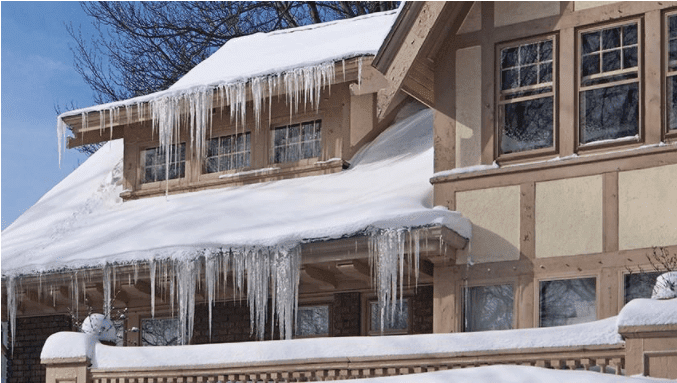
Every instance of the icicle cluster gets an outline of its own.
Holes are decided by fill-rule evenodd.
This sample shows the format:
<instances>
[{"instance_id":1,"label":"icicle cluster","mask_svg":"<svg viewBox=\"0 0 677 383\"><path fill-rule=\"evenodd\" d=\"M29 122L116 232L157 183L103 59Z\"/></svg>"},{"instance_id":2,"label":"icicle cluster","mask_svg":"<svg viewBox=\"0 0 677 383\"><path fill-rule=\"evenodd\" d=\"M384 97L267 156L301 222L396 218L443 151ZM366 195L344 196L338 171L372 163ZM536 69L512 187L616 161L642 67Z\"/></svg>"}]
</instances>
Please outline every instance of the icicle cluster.
<instances>
[{"instance_id":1,"label":"icicle cluster","mask_svg":"<svg viewBox=\"0 0 677 383\"><path fill-rule=\"evenodd\" d=\"M225 83L215 86L194 88L188 91L161 94L154 98L122 106L118 104L99 111L99 127L101 132L106 128L107 120L112 140L114 122L120 122L120 109L124 106L128 124L131 122L133 107L136 106L138 119L152 119L153 132L158 134L160 147L169 155L165 156L167 173L172 150L180 141L180 126L187 126L189 133L191 148L202 157L206 146L206 134L212 123L212 109L219 103L222 114L225 107L229 107L231 123L235 124L237 134L238 127L244 127L246 123L247 99L251 96L256 131L260 130L264 99L268 99L269 120L271 119L272 97L284 95L290 110L290 117L299 110L299 104L308 105L318 111L322 89L329 88L335 81L334 61L296 69L280 73L252 78L246 82ZM61 163L61 155L64 150L66 138L66 125L60 117L57 123L57 131L59 150L59 163ZM82 128L87 130L88 112L82 112ZM361 58L358 64L361 71Z\"/></svg>"}]
</instances>

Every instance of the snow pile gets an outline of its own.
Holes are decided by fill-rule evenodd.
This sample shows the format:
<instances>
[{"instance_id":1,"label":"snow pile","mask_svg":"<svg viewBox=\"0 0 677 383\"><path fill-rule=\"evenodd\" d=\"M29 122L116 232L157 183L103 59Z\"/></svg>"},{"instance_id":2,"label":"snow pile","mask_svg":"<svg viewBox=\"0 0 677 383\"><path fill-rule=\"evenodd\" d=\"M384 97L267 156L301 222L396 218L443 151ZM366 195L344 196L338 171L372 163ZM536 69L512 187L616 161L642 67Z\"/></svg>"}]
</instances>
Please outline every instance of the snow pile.
<instances>
[{"instance_id":1,"label":"snow pile","mask_svg":"<svg viewBox=\"0 0 677 383\"><path fill-rule=\"evenodd\" d=\"M624 306L618 317L618 327L635 326L654 326L677 325L677 299L662 300L648 299L634 299Z\"/></svg>"},{"instance_id":2,"label":"snow pile","mask_svg":"<svg viewBox=\"0 0 677 383\"><path fill-rule=\"evenodd\" d=\"M83 322L81 326L81 331L86 334L92 335L98 340L116 342L116 330L111 320L103 315L101 314L90 314Z\"/></svg>"},{"instance_id":3,"label":"snow pile","mask_svg":"<svg viewBox=\"0 0 677 383\"><path fill-rule=\"evenodd\" d=\"M286 362L313 358L328 359L346 358L351 359L367 357L373 358L412 355L427 355L445 353L459 353L535 348L579 347L583 346L618 345L624 343L616 330L616 317L594 322L560 327L463 333L413 335L378 337L349 337L300 339L276 341L191 345L179 347L165 346L151 347L117 347L97 344L89 355L93 368L124 369L150 367L175 367L223 364L242 365L265 362ZM54 355L65 355L59 343L50 337L43 348L42 358L48 358ZM79 338L82 334L73 333L59 333L59 341L63 341L64 334ZM79 356L83 351L75 350Z\"/></svg>"},{"instance_id":4,"label":"snow pile","mask_svg":"<svg viewBox=\"0 0 677 383\"><path fill-rule=\"evenodd\" d=\"M441 371L411 375L351 380L340 380L335 383L409 383L413 381L420 383L445 383L449 382L458 383L541 383L546 382L569 383L651 383L666 382L665 378L661 379L642 377L627 377L588 371L573 371L549 369L527 366L498 365L494 366L488 366Z\"/></svg>"},{"instance_id":5,"label":"snow pile","mask_svg":"<svg viewBox=\"0 0 677 383\"><path fill-rule=\"evenodd\" d=\"M104 268L105 315L110 309L111 284L116 278L115 265L143 262L167 275L171 275L172 307L176 296L183 329L191 329L195 281L208 262L218 262L225 277L229 266L238 291L248 291L253 320L265 318L268 304L267 283L283 292L273 304L276 315L284 321L279 330L290 329L298 276L293 273L277 275L280 262L290 266L300 263L294 256L302 243L368 234L375 240L371 255L377 270L388 270L379 281L379 296L385 300L396 301L393 281L402 281L395 269L402 261L405 232L417 235L417 231L432 226L445 226L466 238L471 236L471 224L458 213L432 207L432 187L428 181L433 172L432 111L423 109L393 125L356 155L349 170L333 174L121 202L122 140L114 141L107 144L41 199L2 233L2 274L8 276L7 287L13 289L16 275L95 267ZM76 291L87 274L71 272L71 291ZM260 333L263 322L257 322L251 325ZM211 274L208 289L217 281ZM245 277L253 286L242 286ZM382 247L378 238L388 238Z\"/></svg>"},{"instance_id":6,"label":"snow pile","mask_svg":"<svg viewBox=\"0 0 677 383\"><path fill-rule=\"evenodd\" d=\"M651 299L668 299L677 298L677 271L670 272L662 273L657 279L652 293Z\"/></svg>"},{"instance_id":7,"label":"snow pile","mask_svg":"<svg viewBox=\"0 0 677 383\"><path fill-rule=\"evenodd\" d=\"M169 153L172 144L177 144L179 125L188 126L192 144L198 153L202 153L205 146L205 132L210 128L212 109L220 101L221 107L228 106L231 119L241 126L246 122L246 106L248 95L253 103L255 125L258 131L265 100L272 104L272 97L283 95L290 108L290 114L298 111L300 103L319 109L321 91L335 82L335 63L341 61L345 69L345 59L358 57L358 84L361 79L361 57L376 54L393 23L398 11L389 11L343 20L266 33L259 33L230 40L211 56L191 70L167 90L131 99L67 112L58 117L57 130L60 160L65 144L67 130L63 118L69 116L82 116L83 130L87 128L87 113L99 111L99 127L102 131L107 125L112 128L115 122L120 123L120 112L124 107L128 124L134 108L140 119L152 119L154 131L158 133L161 147Z\"/></svg>"}]
</instances>

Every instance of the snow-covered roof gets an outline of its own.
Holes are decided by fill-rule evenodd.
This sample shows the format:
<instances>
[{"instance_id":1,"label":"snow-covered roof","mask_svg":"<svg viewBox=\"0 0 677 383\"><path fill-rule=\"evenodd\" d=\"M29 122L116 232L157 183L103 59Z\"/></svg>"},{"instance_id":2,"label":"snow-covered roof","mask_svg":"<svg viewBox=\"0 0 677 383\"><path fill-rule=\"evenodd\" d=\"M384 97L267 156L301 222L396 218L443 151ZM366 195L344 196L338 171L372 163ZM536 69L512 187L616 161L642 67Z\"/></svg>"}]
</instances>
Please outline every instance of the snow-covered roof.
<instances>
[{"instance_id":1,"label":"snow-covered roof","mask_svg":"<svg viewBox=\"0 0 677 383\"><path fill-rule=\"evenodd\" d=\"M397 15L398 10L370 14L353 18L264 33L258 33L230 40L208 58L186 74L167 90L122 101L65 112L60 117L78 115L84 112L106 110L116 106L133 105L154 99L193 92L197 88L212 87L239 82L245 82L252 78L282 73L290 70L344 60L352 57L375 55L389 31Z\"/></svg>"},{"instance_id":2,"label":"snow-covered roof","mask_svg":"<svg viewBox=\"0 0 677 383\"><path fill-rule=\"evenodd\" d=\"M106 262L125 262L163 257L193 257L197 248L251 246L288 246L311 240L349 236L371 228L401 228L443 224L466 238L470 238L470 223L458 213L432 206L432 187L428 180L433 173L433 114L431 110L409 111L410 116L394 124L353 158L351 168L339 173L165 196L122 202L119 196L122 191L123 140L109 142L2 232L2 274L8 275L100 265Z\"/></svg>"}]
</instances>

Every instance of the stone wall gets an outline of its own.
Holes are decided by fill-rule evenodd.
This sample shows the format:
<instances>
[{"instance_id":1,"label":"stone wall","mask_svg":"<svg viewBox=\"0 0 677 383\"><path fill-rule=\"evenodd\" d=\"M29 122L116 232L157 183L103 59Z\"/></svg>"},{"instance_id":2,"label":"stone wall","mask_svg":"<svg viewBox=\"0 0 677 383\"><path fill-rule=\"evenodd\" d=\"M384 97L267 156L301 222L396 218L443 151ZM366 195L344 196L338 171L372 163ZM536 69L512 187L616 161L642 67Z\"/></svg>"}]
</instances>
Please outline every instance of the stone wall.
<instances>
[{"instance_id":1,"label":"stone wall","mask_svg":"<svg viewBox=\"0 0 677 383\"><path fill-rule=\"evenodd\" d=\"M16 337L14 340L14 350L8 362L8 383L31 382L45 382L45 367L40 364L40 355L44 344L47 338L54 333L62 331L72 331L72 322L70 316L64 315L47 316L22 318L17 318L16 323ZM11 333L9 333L10 343L9 349L11 354Z\"/></svg>"}]
</instances>

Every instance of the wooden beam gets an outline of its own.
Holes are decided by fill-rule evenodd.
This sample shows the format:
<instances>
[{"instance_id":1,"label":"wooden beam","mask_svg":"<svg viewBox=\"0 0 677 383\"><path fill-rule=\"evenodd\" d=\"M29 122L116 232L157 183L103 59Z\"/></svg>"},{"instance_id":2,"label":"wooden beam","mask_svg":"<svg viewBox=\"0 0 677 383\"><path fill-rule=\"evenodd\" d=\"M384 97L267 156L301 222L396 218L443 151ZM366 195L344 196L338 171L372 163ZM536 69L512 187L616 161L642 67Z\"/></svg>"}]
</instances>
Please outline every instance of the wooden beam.
<instances>
[{"instance_id":1,"label":"wooden beam","mask_svg":"<svg viewBox=\"0 0 677 383\"><path fill-rule=\"evenodd\" d=\"M139 280L134 284L129 286L132 288L146 295L150 296L151 294L151 287L150 283L143 280ZM164 300L160 291L156 283L155 295L156 299L160 302L164 302Z\"/></svg>"},{"instance_id":2,"label":"wooden beam","mask_svg":"<svg viewBox=\"0 0 677 383\"><path fill-rule=\"evenodd\" d=\"M360 260L355 259L348 263L337 264L337 269L343 274L348 277L368 282L370 283L372 280L370 267L369 267L368 263Z\"/></svg>"}]
</instances>

